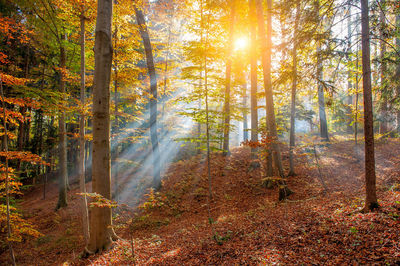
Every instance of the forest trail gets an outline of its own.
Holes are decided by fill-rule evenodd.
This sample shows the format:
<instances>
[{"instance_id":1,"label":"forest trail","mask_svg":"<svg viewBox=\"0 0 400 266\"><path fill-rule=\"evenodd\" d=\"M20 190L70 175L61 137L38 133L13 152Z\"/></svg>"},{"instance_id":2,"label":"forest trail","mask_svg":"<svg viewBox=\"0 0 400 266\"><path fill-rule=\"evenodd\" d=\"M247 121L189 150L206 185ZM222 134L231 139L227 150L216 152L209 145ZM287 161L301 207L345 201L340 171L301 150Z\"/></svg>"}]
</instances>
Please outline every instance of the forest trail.
<instances>
[{"instance_id":1,"label":"forest trail","mask_svg":"<svg viewBox=\"0 0 400 266\"><path fill-rule=\"evenodd\" d=\"M363 203L364 187L363 161L356 154L352 141L339 141L317 151L322 177L330 191L325 195L320 180L314 154L310 153L306 156L296 156L297 176L289 178L288 185L295 193L285 202L277 203L277 188L267 189L262 185L263 169L249 170L250 154L247 148L240 147L233 150L229 158L212 155L213 198L210 207L213 222L211 230L207 209L207 179L204 159L198 156L173 164L167 172L161 193L151 193L131 223L128 218L134 211L121 212L116 220L117 232L124 240L117 241L114 250L82 261L78 256L83 249L83 240L80 236L81 221L78 212L78 191L75 186L69 193L69 207L54 213L57 196L57 185L51 184L46 200L42 200L41 188L36 188L25 195L21 206L27 219L38 227L45 236L17 247L17 259L20 265L59 265L67 261L71 265L117 265L121 264L152 265L171 265L182 264L189 265L220 264L229 265L242 263L247 264L293 264L299 261L310 263L351 264L400 263L400 242L399 229L400 195L398 185L400 181L400 156L392 152L400 149L399 139L392 139L378 142L376 146L378 196L381 207L380 212L365 214L358 213ZM131 253L130 235L133 235L134 259ZM121 225L131 224L130 230ZM363 149L357 151L363 157ZM283 154L286 163L287 152Z\"/></svg>"}]
</instances>

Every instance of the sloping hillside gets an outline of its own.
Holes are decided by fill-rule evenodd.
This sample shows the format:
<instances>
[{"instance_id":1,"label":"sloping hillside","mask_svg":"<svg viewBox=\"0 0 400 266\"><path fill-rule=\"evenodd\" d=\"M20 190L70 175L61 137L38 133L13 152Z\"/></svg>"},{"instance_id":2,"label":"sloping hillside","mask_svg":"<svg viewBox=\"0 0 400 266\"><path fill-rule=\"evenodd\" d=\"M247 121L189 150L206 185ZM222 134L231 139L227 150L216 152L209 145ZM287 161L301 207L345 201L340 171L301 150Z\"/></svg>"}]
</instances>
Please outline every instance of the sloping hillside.
<instances>
[{"instance_id":1,"label":"sloping hillside","mask_svg":"<svg viewBox=\"0 0 400 266\"><path fill-rule=\"evenodd\" d=\"M278 195L277 188L267 189L263 184L263 169L250 170L250 154L247 148L236 148L228 158L217 155L212 156L213 200L207 205L208 183L205 163L201 155L172 164L165 177L163 189L157 193L148 193L140 208L134 209L122 207L116 220L116 230L121 238L109 252L79 260L79 254L83 248L83 241L80 235L80 218L76 211L78 207L77 189L70 190L68 208L54 213L57 194L56 185L51 187L46 200L42 200L39 187L26 195L22 207L28 219L39 225L39 230L46 235L16 248L20 265L55 265L67 262L73 265L122 265L130 264L143 265L258 264L296 264L300 263L313 264L348 264L352 263L367 264L400 263L400 225L399 221L400 209L400 157L390 152L400 148L399 140L390 140L385 143L377 143L378 192L381 208L377 212L365 214L359 212L363 204L363 170L362 149L357 152L351 142L339 142L317 150L318 165L313 152L307 155L297 156L297 176L288 178L288 185L295 192L286 202L277 202ZM327 184L328 192L323 189L322 180Z\"/></svg>"}]
</instances>

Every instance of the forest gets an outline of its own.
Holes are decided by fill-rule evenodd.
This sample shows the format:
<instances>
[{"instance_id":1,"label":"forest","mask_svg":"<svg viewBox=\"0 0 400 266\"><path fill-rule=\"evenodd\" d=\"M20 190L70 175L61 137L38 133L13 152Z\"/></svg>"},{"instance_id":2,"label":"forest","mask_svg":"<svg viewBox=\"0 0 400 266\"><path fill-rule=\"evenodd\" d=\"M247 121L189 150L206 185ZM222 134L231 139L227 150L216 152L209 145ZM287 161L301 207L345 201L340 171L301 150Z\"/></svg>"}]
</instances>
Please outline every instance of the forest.
<instances>
[{"instance_id":1,"label":"forest","mask_svg":"<svg viewBox=\"0 0 400 266\"><path fill-rule=\"evenodd\" d=\"M400 2L395 0L38 0L0 0L0 265L361 265L400 265Z\"/></svg>"}]
</instances>

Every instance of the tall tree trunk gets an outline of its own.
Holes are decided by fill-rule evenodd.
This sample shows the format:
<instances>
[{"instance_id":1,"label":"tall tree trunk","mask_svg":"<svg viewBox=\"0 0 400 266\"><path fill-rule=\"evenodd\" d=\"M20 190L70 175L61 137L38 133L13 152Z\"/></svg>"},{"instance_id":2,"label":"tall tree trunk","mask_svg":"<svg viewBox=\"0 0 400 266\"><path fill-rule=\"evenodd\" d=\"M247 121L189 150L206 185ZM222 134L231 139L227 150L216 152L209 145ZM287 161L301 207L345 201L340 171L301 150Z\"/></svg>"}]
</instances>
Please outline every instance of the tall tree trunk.
<instances>
[{"instance_id":1,"label":"tall tree trunk","mask_svg":"<svg viewBox=\"0 0 400 266\"><path fill-rule=\"evenodd\" d=\"M321 50L321 38L320 38L317 33L317 37L316 41L317 45L316 51L317 55L317 73L318 95L319 118L320 122L320 135L323 141L329 141L327 122L326 114L325 109L324 86L323 81L323 62ZM319 4L319 0L317 0L313 3L315 3L315 11L318 18L320 17Z\"/></svg>"},{"instance_id":2,"label":"tall tree trunk","mask_svg":"<svg viewBox=\"0 0 400 266\"><path fill-rule=\"evenodd\" d=\"M95 63L93 97L93 144L92 167L92 191L99 194L107 200L111 200L111 185L110 140L110 85L112 61L113 52L112 45L111 28L112 20L113 0L98 0L96 29L95 36ZM94 206L91 211L90 228L90 240L86 250L90 253L95 253L100 252L109 248L112 242L112 231L111 227L112 223L112 209L108 207L98 207Z\"/></svg>"},{"instance_id":3,"label":"tall tree trunk","mask_svg":"<svg viewBox=\"0 0 400 266\"><path fill-rule=\"evenodd\" d=\"M351 27L352 22L351 15L351 0L348 0L347 26L347 51L346 55L348 67L347 65L347 104L347 120L346 118L347 133L351 134L353 129L351 123L352 125L352 111L351 107L353 99L352 94L352 90L353 86L352 81L352 77L351 56L352 52Z\"/></svg>"},{"instance_id":4,"label":"tall tree trunk","mask_svg":"<svg viewBox=\"0 0 400 266\"><path fill-rule=\"evenodd\" d=\"M200 64L199 79L199 83L198 102L198 108L199 112L201 111L202 103L202 95L201 93L203 85L202 86L203 78L203 60L201 60ZM203 0L200 0L200 10L201 14L200 27L200 42L201 48L203 45L203 27L204 29L203 22L204 18L203 5ZM197 151L199 155L201 152L201 122L197 122L197 136L198 140L197 145Z\"/></svg>"},{"instance_id":5,"label":"tall tree trunk","mask_svg":"<svg viewBox=\"0 0 400 266\"><path fill-rule=\"evenodd\" d=\"M362 35L362 58L363 80L364 108L364 124L365 146L365 170L366 192L366 200L364 210L367 211L372 210L378 207L376 192L375 158L374 149L373 113L372 102L371 79L370 50L370 41L368 0L361 0Z\"/></svg>"},{"instance_id":6,"label":"tall tree trunk","mask_svg":"<svg viewBox=\"0 0 400 266\"><path fill-rule=\"evenodd\" d=\"M65 110L60 110L59 125L59 195L58 202L56 208L57 209L67 206L67 193L68 179L67 156L67 138L66 133L65 114ZM64 73L66 65L66 58L64 45L65 37L65 33L61 34L60 49L60 70L59 74L60 82L60 92L62 95L62 100L65 101L65 92L66 94L65 85L65 80Z\"/></svg>"},{"instance_id":7,"label":"tall tree trunk","mask_svg":"<svg viewBox=\"0 0 400 266\"><path fill-rule=\"evenodd\" d=\"M249 139L248 134L248 122L247 99L248 99L247 92L247 84L244 69L243 72L243 76L242 91L243 95L242 104L243 112L242 110L243 122L243 140L244 142L248 140Z\"/></svg>"},{"instance_id":8,"label":"tall tree trunk","mask_svg":"<svg viewBox=\"0 0 400 266\"><path fill-rule=\"evenodd\" d=\"M397 82L398 80L396 92L398 98L400 98L400 58L398 57L397 57L396 76ZM399 106L396 112L396 124L397 130L400 134L400 108ZM396 48L399 52L400 48L400 38L398 34L397 37L395 41L396 47ZM396 25L399 30L400 28L400 14L396 15Z\"/></svg>"},{"instance_id":9,"label":"tall tree trunk","mask_svg":"<svg viewBox=\"0 0 400 266\"><path fill-rule=\"evenodd\" d=\"M150 92L151 96L150 101L150 137L152 145L153 161L153 187L157 190L161 188L160 163L159 145L158 141L157 124L157 81L154 63L152 48L150 39L144 16L142 11L135 6L135 10L136 18L140 33L143 41L149 77L150 77Z\"/></svg>"},{"instance_id":10,"label":"tall tree trunk","mask_svg":"<svg viewBox=\"0 0 400 266\"><path fill-rule=\"evenodd\" d=\"M381 119L379 131L380 134L386 134L388 130L388 120L387 122L388 111L387 88L386 78L387 66L385 59L386 49L385 36L384 32L386 28L385 17L385 2L386 1L382 0L380 4L381 8L380 13L380 50L381 63L380 76L381 80L380 81L381 85L380 98L380 110Z\"/></svg>"},{"instance_id":11,"label":"tall tree trunk","mask_svg":"<svg viewBox=\"0 0 400 266\"><path fill-rule=\"evenodd\" d=\"M258 142L258 119L257 96L257 60L256 37L256 24L257 22L256 17L256 13L255 0L249 0L249 5L250 35L250 71L251 91L250 95L251 109L251 142ZM255 159L257 158L257 149L252 147L251 152L252 158Z\"/></svg>"},{"instance_id":12,"label":"tall tree trunk","mask_svg":"<svg viewBox=\"0 0 400 266\"><path fill-rule=\"evenodd\" d=\"M295 145L295 125L296 105L296 101L297 79L297 57L298 35L298 27L300 16L300 1L297 1L296 8L296 14L294 30L293 49L293 75L291 95L291 105L290 128L290 135L289 158L289 171L288 176L295 176L293 152Z\"/></svg>"},{"instance_id":13,"label":"tall tree trunk","mask_svg":"<svg viewBox=\"0 0 400 266\"><path fill-rule=\"evenodd\" d=\"M83 110L80 116L79 125L79 159L78 168L80 189L81 193L86 193L85 170L85 112L84 108L85 104L85 44L85 15L84 10L85 6L82 4L82 10L80 20L80 25L81 29L80 36L80 44L81 48L80 53L81 60L80 65L80 76L81 80L80 87L80 99ZM89 221L86 195L83 195L81 199L82 224L83 228L83 233L86 246L89 240Z\"/></svg>"},{"instance_id":14,"label":"tall tree trunk","mask_svg":"<svg viewBox=\"0 0 400 266\"><path fill-rule=\"evenodd\" d=\"M228 43L227 47L228 51L227 59L226 64L226 69L225 90L225 94L224 117L225 115L224 124L224 130L223 155L229 154L229 146L230 124L230 102L231 98L230 94L231 86L231 79L232 57L233 42L234 26L235 20L236 4L236 0L231 0L230 7L231 5L230 16L230 25Z\"/></svg>"},{"instance_id":15,"label":"tall tree trunk","mask_svg":"<svg viewBox=\"0 0 400 266\"><path fill-rule=\"evenodd\" d=\"M114 69L114 106L115 104L114 113L114 149L114 169L115 191L115 198L118 203L119 199L119 171L118 173L119 167L118 159L119 155L119 137L118 139L119 131L118 108L119 103L118 94L118 73L119 67L117 58L113 61L115 62ZM118 29L117 25L115 25L114 48L115 49L117 48L118 33ZM117 55L117 51L115 50L114 51L115 55Z\"/></svg>"},{"instance_id":16,"label":"tall tree trunk","mask_svg":"<svg viewBox=\"0 0 400 266\"><path fill-rule=\"evenodd\" d=\"M354 137L356 149L357 149L358 141L358 114L359 94L359 80L360 82L359 75L359 57L360 45L358 42L357 47L356 63L355 80L355 106L354 125ZM359 13L357 13L356 18L356 35L359 36L360 32L360 28L358 22L360 21L360 17Z\"/></svg>"},{"instance_id":17,"label":"tall tree trunk","mask_svg":"<svg viewBox=\"0 0 400 266\"><path fill-rule=\"evenodd\" d=\"M273 160L278 173L281 178L285 177L283 169L280 148L278 142L278 138L275 115L274 106L271 73L272 42L272 0L267 0L267 35L265 31L264 18L261 0L256 0L257 7L259 32L261 44L262 56L262 60L264 81L266 105L267 133L269 137L273 138L273 142L271 143ZM279 183L279 200L285 200L292 192L287 186L285 181L281 180Z\"/></svg>"},{"instance_id":18,"label":"tall tree trunk","mask_svg":"<svg viewBox=\"0 0 400 266\"><path fill-rule=\"evenodd\" d=\"M174 7L171 13L171 17L168 26L168 34L166 48L166 52L164 64L164 74L162 102L162 112L161 116L163 122L165 115L165 109L167 98L168 77L168 70L169 64L170 50L172 35L172 27L174 11ZM166 131L163 126L163 135L165 135ZM164 123L165 125L165 120Z\"/></svg>"}]
</instances>

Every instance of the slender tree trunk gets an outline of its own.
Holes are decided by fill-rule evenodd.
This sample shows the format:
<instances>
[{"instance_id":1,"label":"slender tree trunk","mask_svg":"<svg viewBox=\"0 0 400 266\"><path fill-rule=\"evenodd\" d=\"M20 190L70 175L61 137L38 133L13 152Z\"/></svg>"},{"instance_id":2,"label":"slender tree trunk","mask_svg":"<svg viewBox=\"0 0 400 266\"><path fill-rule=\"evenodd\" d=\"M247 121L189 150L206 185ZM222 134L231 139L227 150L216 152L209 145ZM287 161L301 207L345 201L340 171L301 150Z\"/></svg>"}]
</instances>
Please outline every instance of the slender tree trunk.
<instances>
[{"instance_id":1,"label":"slender tree trunk","mask_svg":"<svg viewBox=\"0 0 400 266\"><path fill-rule=\"evenodd\" d=\"M199 87L198 104L198 109L200 113L201 107L202 109L201 96L201 91L203 86L202 83L203 78L202 75L202 71L203 73L202 69L200 72ZM199 155L201 152L200 145L201 147L201 122L198 122L197 125L197 136L198 140L197 145L197 151ZM200 67L201 69L203 68L203 64L202 63Z\"/></svg>"},{"instance_id":2,"label":"slender tree trunk","mask_svg":"<svg viewBox=\"0 0 400 266\"><path fill-rule=\"evenodd\" d=\"M359 69L359 60L358 51L357 49L356 67L356 79L355 90L356 88L355 97L355 106L354 125L354 134L355 146L357 146L358 136L358 112L359 94L358 92L359 88L359 77L358 73Z\"/></svg>"},{"instance_id":3,"label":"slender tree trunk","mask_svg":"<svg viewBox=\"0 0 400 266\"><path fill-rule=\"evenodd\" d=\"M293 151L295 147L295 125L296 105L296 101L297 79L297 57L298 35L298 27L300 16L300 1L297 1L296 8L296 14L294 30L293 49L293 75L291 95L291 106L290 129L290 135L289 158L289 171L288 176L295 176L294 164Z\"/></svg>"},{"instance_id":4,"label":"slender tree trunk","mask_svg":"<svg viewBox=\"0 0 400 266\"><path fill-rule=\"evenodd\" d=\"M67 192L68 180L67 157L67 138L66 133L65 114L65 110L60 110L59 125L59 195L58 202L56 208L57 209L67 206ZM66 58L64 44L65 38L65 34L62 34L60 44L60 67L61 69L59 74L60 80L60 92L62 95L62 100L65 101L65 92L66 94L65 85L65 81L64 72L66 65Z\"/></svg>"},{"instance_id":5,"label":"slender tree trunk","mask_svg":"<svg viewBox=\"0 0 400 266\"><path fill-rule=\"evenodd\" d=\"M355 95L356 99L355 100L355 107L354 126L354 137L356 149L357 149L358 141L358 114L359 94L359 80L360 82L359 75L359 60L360 44L357 44L357 48L356 65L356 69L355 74L356 72L355 81L355 91L356 89ZM360 28L358 22L360 21L360 17L359 13L357 13L356 20L357 24L356 25L356 35L359 36L360 32Z\"/></svg>"},{"instance_id":6,"label":"slender tree trunk","mask_svg":"<svg viewBox=\"0 0 400 266\"><path fill-rule=\"evenodd\" d=\"M276 123L274 106L271 73L272 39L272 16L271 12L272 2L271 0L267 0L268 11L267 14L267 31L266 33L264 22L264 17L263 12L262 5L260 0L256 0L257 6L259 31L261 46L264 83L266 106L266 115L267 135L275 140L271 144L274 163L279 175L282 177L284 177L280 148L277 142L278 140L278 136L276 128Z\"/></svg>"},{"instance_id":7,"label":"slender tree trunk","mask_svg":"<svg viewBox=\"0 0 400 266\"><path fill-rule=\"evenodd\" d=\"M244 69L243 72L243 76L242 91L243 95L242 104L243 112L242 110L243 122L243 140L244 142L248 140L248 122L247 99L248 99L247 92L247 84Z\"/></svg>"},{"instance_id":8,"label":"slender tree trunk","mask_svg":"<svg viewBox=\"0 0 400 266\"><path fill-rule=\"evenodd\" d=\"M362 57L363 79L364 109L364 124L365 146L365 169L366 191L366 201L364 210L367 211L372 210L378 207L376 192L375 158L374 149L373 113L372 102L371 79L370 52L370 41L368 0L361 0L362 35Z\"/></svg>"},{"instance_id":9,"label":"slender tree trunk","mask_svg":"<svg viewBox=\"0 0 400 266\"><path fill-rule=\"evenodd\" d=\"M112 45L111 28L112 20L113 0L98 0L96 29L95 34L95 62L93 98L93 144L92 167L92 191L100 195L106 199L111 201L111 185L110 140L110 83L113 52ZM91 211L90 228L90 239L86 252L93 253L101 252L109 248L112 242L112 209L108 207L98 207L94 206Z\"/></svg>"},{"instance_id":10,"label":"slender tree trunk","mask_svg":"<svg viewBox=\"0 0 400 266\"><path fill-rule=\"evenodd\" d=\"M168 77L169 58L170 56L170 47L172 35L172 29L173 16L174 12L172 11L171 17L168 26L168 32L167 45L166 50L167 48L164 64L164 78L162 102L162 120L164 120L165 114L165 109L167 97ZM163 136L166 131L163 126ZM164 123L165 125L165 120Z\"/></svg>"},{"instance_id":11,"label":"slender tree trunk","mask_svg":"<svg viewBox=\"0 0 400 266\"><path fill-rule=\"evenodd\" d=\"M271 144L273 161L280 177L285 177L283 169L280 148L278 142L278 138L275 115L272 84L271 73L272 42L272 0L267 0L267 35L265 31L264 18L261 0L256 0L258 17L259 34L261 39L262 60L264 80L266 107L266 115L267 133L273 140ZM285 181L282 179L279 183L279 200L285 200L292 192L287 186Z\"/></svg>"},{"instance_id":12,"label":"slender tree trunk","mask_svg":"<svg viewBox=\"0 0 400 266\"><path fill-rule=\"evenodd\" d=\"M386 134L388 131L388 123L387 119L388 113L388 102L386 92L387 94L387 83L386 79L387 65L385 61L386 47L384 30L386 29L385 16L384 9L385 11L385 1L383 0L380 3L381 8L380 13L380 40L381 38L380 44L381 52L380 50L381 68L380 75L381 80L380 81L381 85L380 98L380 110L381 119L380 126L379 130L380 134Z\"/></svg>"},{"instance_id":13,"label":"slender tree trunk","mask_svg":"<svg viewBox=\"0 0 400 266\"><path fill-rule=\"evenodd\" d=\"M38 115L38 123L37 127L39 132L38 133L38 149L37 154L40 156L42 156L43 148L43 113L42 109L37 111ZM42 165L40 164L38 165L37 166L37 175L40 176L42 171Z\"/></svg>"},{"instance_id":14,"label":"slender tree trunk","mask_svg":"<svg viewBox=\"0 0 400 266\"><path fill-rule=\"evenodd\" d=\"M236 4L236 0L231 0L230 7L231 5L230 16L230 25L228 43L227 45L228 51L226 66L225 93L225 97L224 114L225 117L224 122L224 130L223 155L229 155L229 146L230 124L230 102L231 98L230 94L231 86L231 78L232 58L233 42L234 26L235 20Z\"/></svg>"},{"instance_id":15,"label":"slender tree trunk","mask_svg":"<svg viewBox=\"0 0 400 266\"><path fill-rule=\"evenodd\" d=\"M324 86L323 83L323 61L321 51L321 39L318 35L316 42L317 42L316 54L317 52L317 73L318 95L318 105L319 109L320 131L320 135L323 141L329 141L327 122L326 114L325 109ZM315 7L317 16L320 17L319 12L319 0L315 1Z\"/></svg>"},{"instance_id":16,"label":"slender tree trunk","mask_svg":"<svg viewBox=\"0 0 400 266\"><path fill-rule=\"evenodd\" d=\"M24 149L25 134L26 125L25 121L19 121L19 125L18 138L17 140L18 144L18 149L19 151L23 151ZM20 107L20 112L22 116L25 120L26 116L26 113L27 109L24 105L24 107ZM17 164L17 165L16 169L18 173L21 169L21 160L19 160Z\"/></svg>"},{"instance_id":17,"label":"slender tree trunk","mask_svg":"<svg viewBox=\"0 0 400 266\"><path fill-rule=\"evenodd\" d=\"M198 103L198 108L199 112L201 111L202 103L202 93L201 95L203 84L202 86L203 78L203 60L201 60L200 65L199 80L199 84ZM203 43L203 27L204 29L203 22L204 18L203 5L203 0L201 0L200 3L201 20L200 21L200 44L202 47ZM201 144L201 122L197 122L197 138L198 136L197 150L198 154L202 153L201 152L201 148L200 150Z\"/></svg>"},{"instance_id":18,"label":"slender tree trunk","mask_svg":"<svg viewBox=\"0 0 400 266\"><path fill-rule=\"evenodd\" d=\"M114 169L115 191L115 198L118 203L119 199L119 171L118 173L119 167L118 159L119 155L119 137L118 139L119 131L118 108L119 103L118 94L118 72L119 68L118 61L116 58L114 61L114 106L115 104L114 113ZM117 54L116 47L117 49L118 32L118 28L116 24L115 26L114 49L114 53L115 57Z\"/></svg>"},{"instance_id":19,"label":"slender tree trunk","mask_svg":"<svg viewBox=\"0 0 400 266\"><path fill-rule=\"evenodd\" d=\"M258 0L256 0L256 9L257 21L259 33L261 48L261 53L263 69L266 110L266 129L265 129L267 136L273 138L271 128L272 125L270 119L273 119L275 122L275 116L273 102L273 98L268 98L272 96L271 67L271 55L272 43L270 37L272 38L272 29L268 34L268 38L266 35L262 2ZM266 176L270 177L273 176L273 157L276 156L274 151L277 147L280 157L280 152L278 147L271 143L270 147L265 147L266 165L265 163L266 172ZM277 163L276 165L279 172L284 177L283 169L281 164ZM269 7L273 4L272 3L268 3ZM278 157L277 160L281 160Z\"/></svg>"},{"instance_id":20,"label":"slender tree trunk","mask_svg":"<svg viewBox=\"0 0 400 266\"><path fill-rule=\"evenodd\" d=\"M213 198L212 189L212 181L213 183L211 172L211 161L210 138L209 112L208 85L208 48L210 17L209 13L207 17L206 32L205 38L204 55L204 91L205 95L206 115L206 128L207 160L207 164L208 186L208 196L207 200L208 220L209 220L213 236L215 236L215 232L213 224L213 220L211 210L211 203Z\"/></svg>"},{"instance_id":21,"label":"slender tree trunk","mask_svg":"<svg viewBox=\"0 0 400 266\"><path fill-rule=\"evenodd\" d=\"M85 170L85 114L83 109L80 118L79 123L79 159L78 168L80 189L81 193L86 193ZM82 10L80 20L80 24L81 30L80 35L81 55L80 76L81 80L80 89L80 98L82 109L85 105L85 15L84 10L85 6L82 4ZM86 246L89 240L89 221L86 195L83 195L81 199L82 224L83 228L83 233Z\"/></svg>"},{"instance_id":22,"label":"slender tree trunk","mask_svg":"<svg viewBox=\"0 0 400 266\"><path fill-rule=\"evenodd\" d=\"M9 181L8 158L6 154L5 159L5 181L6 203L6 212L7 234L7 241L9 248L10 257L13 265L16 265L15 257L11 241L10 240L12 233L11 223L10 216L10 198ZM3 144L3 152L8 153L7 123L6 108L4 97L3 87L2 82L1 75L0 77L0 89L2 104L3 114L3 118L4 136L7 136L3 139L5 140Z\"/></svg>"},{"instance_id":23,"label":"slender tree trunk","mask_svg":"<svg viewBox=\"0 0 400 266\"><path fill-rule=\"evenodd\" d=\"M400 107L398 107L396 114L396 124L397 130L400 134ZM399 81L400 79L400 59L398 56L397 58L396 75L397 81ZM395 41L396 47L396 48L399 52L400 48L400 39L399 34ZM398 82L396 87L396 94L399 99L400 97L400 82ZM399 30L400 28L400 14L396 15L396 25Z\"/></svg>"},{"instance_id":24,"label":"slender tree trunk","mask_svg":"<svg viewBox=\"0 0 400 266\"><path fill-rule=\"evenodd\" d=\"M348 118L346 119L347 123L347 133L351 134L353 129L351 124L352 122L352 111L351 106L353 101L352 92L353 85L352 82L352 75L351 58L350 56L352 53L351 27L352 22L351 15L351 0L348 0L347 29L347 52L346 54L348 67L347 72L347 114Z\"/></svg>"},{"instance_id":25,"label":"slender tree trunk","mask_svg":"<svg viewBox=\"0 0 400 266\"><path fill-rule=\"evenodd\" d=\"M158 141L157 124L157 81L154 63L152 48L150 39L144 16L142 11L135 6L135 10L136 18L140 33L144 44L147 66L150 79L150 91L151 95L150 102L150 137L152 145L153 159L153 187L157 190L161 188L160 163L159 145Z\"/></svg>"},{"instance_id":26,"label":"slender tree trunk","mask_svg":"<svg viewBox=\"0 0 400 266\"><path fill-rule=\"evenodd\" d=\"M256 37L256 25L257 27L255 0L249 0L249 5L250 35L250 71L251 91L250 95L251 109L251 142L258 142L258 119L257 96L257 60ZM253 159L257 159L257 149L252 147L251 151L251 155Z\"/></svg>"}]
</instances>

